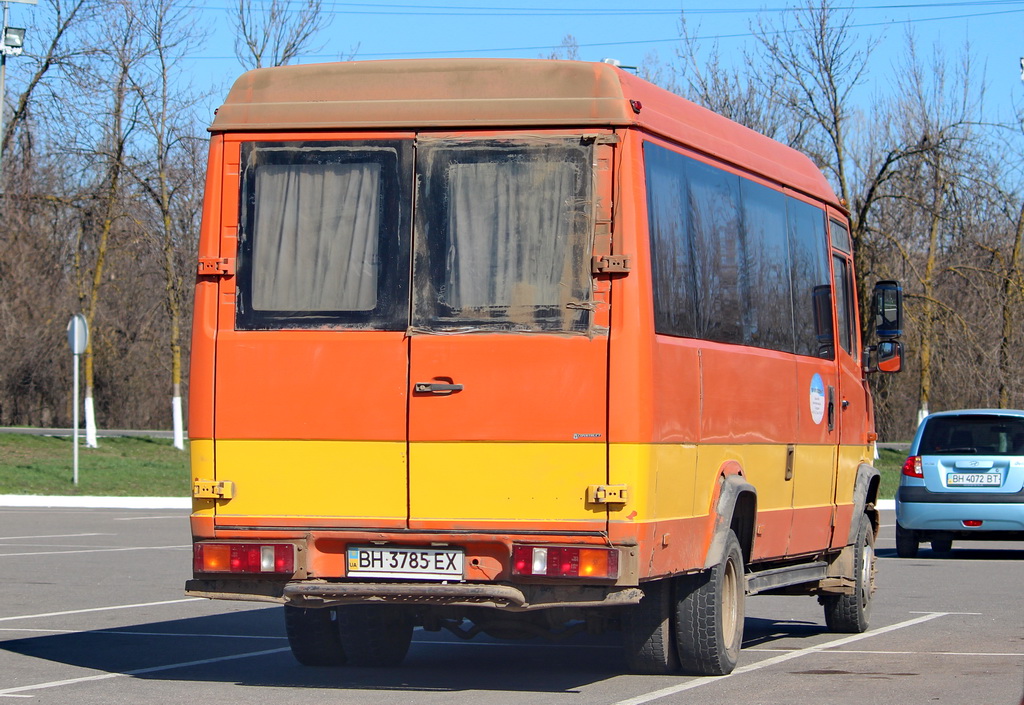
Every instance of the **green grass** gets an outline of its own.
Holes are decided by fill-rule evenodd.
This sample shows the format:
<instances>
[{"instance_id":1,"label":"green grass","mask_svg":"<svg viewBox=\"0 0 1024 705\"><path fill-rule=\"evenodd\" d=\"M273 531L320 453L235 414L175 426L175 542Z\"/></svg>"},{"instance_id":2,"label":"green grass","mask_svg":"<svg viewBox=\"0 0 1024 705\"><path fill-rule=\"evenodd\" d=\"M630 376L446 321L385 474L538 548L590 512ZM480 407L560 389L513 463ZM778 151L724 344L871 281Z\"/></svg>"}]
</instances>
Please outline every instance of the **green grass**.
<instances>
[{"instance_id":1,"label":"green grass","mask_svg":"<svg viewBox=\"0 0 1024 705\"><path fill-rule=\"evenodd\" d=\"M0 494L50 495L187 497L191 493L188 451L175 450L169 440L146 438L100 438L98 449L79 447L79 485L72 484L72 439L0 433ZM900 470L906 454L902 451L879 449L880 458L875 463L881 474L880 499L892 499L898 486Z\"/></svg>"},{"instance_id":2,"label":"green grass","mask_svg":"<svg viewBox=\"0 0 1024 705\"><path fill-rule=\"evenodd\" d=\"M0 494L48 495L188 497L191 493L188 450L182 451L175 449L170 440L147 438L100 438L96 449L86 448L81 438L79 448L79 484L73 484L73 448L71 439L17 434L0 434Z\"/></svg>"},{"instance_id":3,"label":"green grass","mask_svg":"<svg viewBox=\"0 0 1024 705\"><path fill-rule=\"evenodd\" d=\"M893 499L898 486L902 465L906 458L906 452L902 450L879 449L879 458L874 462L881 475L881 480L879 494L879 499Z\"/></svg>"}]
</instances>

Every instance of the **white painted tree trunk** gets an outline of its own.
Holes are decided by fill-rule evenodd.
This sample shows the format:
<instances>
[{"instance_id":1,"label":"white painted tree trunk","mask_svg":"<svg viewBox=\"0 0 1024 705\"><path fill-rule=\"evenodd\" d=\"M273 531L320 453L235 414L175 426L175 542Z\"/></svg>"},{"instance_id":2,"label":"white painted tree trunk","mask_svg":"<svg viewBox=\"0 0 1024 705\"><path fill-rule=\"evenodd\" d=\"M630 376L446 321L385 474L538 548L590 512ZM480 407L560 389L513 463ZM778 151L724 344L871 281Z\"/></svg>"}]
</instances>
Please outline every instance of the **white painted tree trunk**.
<instances>
[{"instance_id":1,"label":"white painted tree trunk","mask_svg":"<svg viewBox=\"0 0 1024 705\"><path fill-rule=\"evenodd\" d=\"M184 450L184 437L182 407L182 400L180 396L176 395L172 397L173 434L173 443L174 447L180 450Z\"/></svg>"},{"instance_id":2,"label":"white painted tree trunk","mask_svg":"<svg viewBox=\"0 0 1024 705\"><path fill-rule=\"evenodd\" d=\"M86 430L85 445L90 448L98 448L96 422L94 409L93 398L90 391L87 391L84 401Z\"/></svg>"}]
</instances>

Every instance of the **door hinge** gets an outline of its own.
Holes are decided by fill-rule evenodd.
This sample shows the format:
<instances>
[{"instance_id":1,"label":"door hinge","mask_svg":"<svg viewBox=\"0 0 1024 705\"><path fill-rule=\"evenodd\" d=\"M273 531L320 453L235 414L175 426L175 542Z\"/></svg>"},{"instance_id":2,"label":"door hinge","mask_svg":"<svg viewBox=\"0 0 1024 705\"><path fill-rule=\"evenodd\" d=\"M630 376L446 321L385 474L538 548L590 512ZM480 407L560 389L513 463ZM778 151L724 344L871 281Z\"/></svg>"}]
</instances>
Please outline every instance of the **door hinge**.
<instances>
[{"instance_id":1,"label":"door hinge","mask_svg":"<svg viewBox=\"0 0 1024 705\"><path fill-rule=\"evenodd\" d=\"M230 481L196 480L193 485L193 498L208 499L230 499L234 497L234 483Z\"/></svg>"},{"instance_id":2,"label":"door hinge","mask_svg":"<svg viewBox=\"0 0 1024 705\"><path fill-rule=\"evenodd\" d=\"M235 274L235 258L200 257L198 261L198 270L197 272L199 276L231 276Z\"/></svg>"},{"instance_id":3,"label":"door hinge","mask_svg":"<svg viewBox=\"0 0 1024 705\"><path fill-rule=\"evenodd\" d=\"M599 255L592 258L592 274L624 274L631 271L631 255Z\"/></svg>"},{"instance_id":4,"label":"door hinge","mask_svg":"<svg viewBox=\"0 0 1024 705\"><path fill-rule=\"evenodd\" d=\"M591 503L603 504L622 503L626 503L628 495L628 485L590 485L587 489L587 501Z\"/></svg>"}]
</instances>

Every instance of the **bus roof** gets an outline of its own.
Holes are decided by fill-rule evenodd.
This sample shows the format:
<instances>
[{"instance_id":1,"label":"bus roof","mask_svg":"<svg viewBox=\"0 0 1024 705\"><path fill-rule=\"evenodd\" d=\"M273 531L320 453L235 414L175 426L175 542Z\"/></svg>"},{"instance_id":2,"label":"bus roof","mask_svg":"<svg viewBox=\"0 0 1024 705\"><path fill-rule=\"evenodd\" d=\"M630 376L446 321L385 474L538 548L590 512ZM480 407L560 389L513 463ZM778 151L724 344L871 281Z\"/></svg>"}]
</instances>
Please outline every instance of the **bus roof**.
<instances>
[{"instance_id":1,"label":"bus roof","mask_svg":"<svg viewBox=\"0 0 1024 705\"><path fill-rule=\"evenodd\" d=\"M606 63L529 59L428 59L330 63L279 67L249 71L236 80L209 131L216 133L290 130L454 129L593 127L598 128L639 127L840 207L832 190L819 169L802 154L618 68Z\"/></svg>"}]
</instances>

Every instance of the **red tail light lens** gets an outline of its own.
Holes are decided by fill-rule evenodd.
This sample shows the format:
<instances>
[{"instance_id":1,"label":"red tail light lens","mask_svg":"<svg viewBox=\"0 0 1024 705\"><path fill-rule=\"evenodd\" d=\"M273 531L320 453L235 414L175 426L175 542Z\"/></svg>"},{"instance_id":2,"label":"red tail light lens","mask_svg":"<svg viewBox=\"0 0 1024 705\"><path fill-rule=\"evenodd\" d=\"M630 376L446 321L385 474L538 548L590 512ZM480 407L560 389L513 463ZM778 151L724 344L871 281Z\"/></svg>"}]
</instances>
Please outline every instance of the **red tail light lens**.
<instances>
[{"instance_id":1,"label":"red tail light lens","mask_svg":"<svg viewBox=\"0 0 1024 705\"><path fill-rule=\"evenodd\" d=\"M565 578L613 579L618 577L618 550L605 548L546 546L528 546L514 545L513 551L512 571L514 575Z\"/></svg>"},{"instance_id":2,"label":"red tail light lens","mask_svg":"<svg viewBox=\"0 0 1024 705\"><path fill-rule=\"evenodd\" d=\"M962 523L965 527L972 528L982 527L983 521L981 520L963 520Z\"/></svg>"},{"instance_id":3,"label":"red tail light lens","mask_svg":"<svg viewBox=\"0 0 1024 705\"><path fill-rule=\"evenodd\" d=\"M907 458L902 467L902 474L906 476L918 478L923 478L923 473L921 460L921 456L911 456Z\"/></svg>"},{"instance_id":4,"label":"red tail light lens","mask_svg":"<svg viewBox=\"0 0 1024 705\"><path fill-rule=\"evenodd\" d=\"M224 572L233 573L291 574L295 572L295 550L292 544L237 544L215 543L196 543L194 547L194 572L199 573Z\"/></svg>"}]
</instances>

